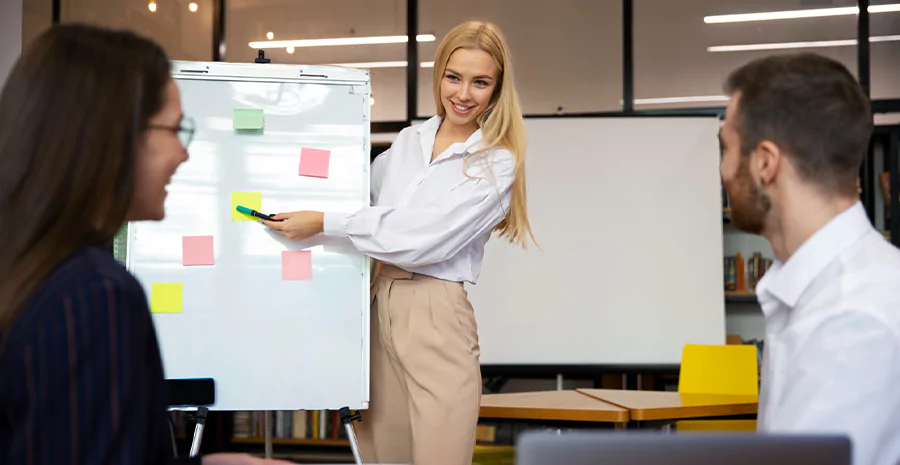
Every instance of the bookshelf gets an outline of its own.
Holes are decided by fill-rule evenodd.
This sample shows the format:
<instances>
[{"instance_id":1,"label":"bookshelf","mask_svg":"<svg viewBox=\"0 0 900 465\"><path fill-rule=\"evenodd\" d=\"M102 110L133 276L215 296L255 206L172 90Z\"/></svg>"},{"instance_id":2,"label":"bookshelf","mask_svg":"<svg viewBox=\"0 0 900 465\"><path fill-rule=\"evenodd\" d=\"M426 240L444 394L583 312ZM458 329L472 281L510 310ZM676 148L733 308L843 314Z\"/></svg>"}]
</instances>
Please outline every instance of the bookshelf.
<instances>
[{"instance_id":1,"label":"bookshelf","mask_svg":"<svg viewBox=\"0 0 900 465\"><path fill-rule=\"evenodd\" d=\"M774 256L771 247L763 237L740 230L733 225L731 219L732 212L727 194L723 187L722 196L723 251L724 271L723 280L725 309L726 335L744 341L761 340L764 335L764 318L755 293L755 285L766 273ZM738 263L737 257L740 253L742 265Z\"/></svg>"},{"instance_id":2,"label":"bookshelf","mask_svg":"<svg viewBox=\"0 0 900 465\"><path fill-rule=\"evenodd\" d=\"M298 463L347 463L352 461L350 445L343 428L338 422L337 411L320 410L316 411L284 411L270 412L272 423L272 446L273 456L289 459ZM513 445L515 436L526 425L488 422L479 423L476 433L477 442L473 458L473 465L513 465L515 450ZM265 442L263 427L264 412L232 412L230 420L233 425L228 450L256 453L264 452ZM190 425L183 425L182 430L187 430Z\"/></svg>"},{"instance_id":3,"label":"bookshelf","mask_svg":"<svg viewBox=\"0 0 900 465\"><path fill-rule=\"evenodd\" d=\"M348 440L281 438L273 438L273 456L279 458L286 458L299 463L348 463L353 461ZM515 465L515 445L506 445L476 444L473 456L473 465ZM234 449L258 453L263 449L265 442L263 437L251 437L245 438L237 437L231 439Z\"/></svg>"},{"instance_id":4,"label":"bookshelf","mask_svg":"<svg viewBox=\"0 0 900 465\"><path fill-rule=\"evenodd\" d=\"M725 291L725 299L726 303L757 303L758 301L757 297L755 292L749 291Z\"/></svg>"},{"instance_id":5,"label":"bookshelf","mask_svg":"<svg viewBox=\"0 0 900 465\"><path fill-rule=\"evenodd\" d=\"M349 441L345 439L327 439L305 438L272 438L272 445L314 446L325 447L345 447L349 448ZM232 443L241 444L256 444L263 445L265 442L264 437L232 437Z\"/></svg>"}]
</instances>

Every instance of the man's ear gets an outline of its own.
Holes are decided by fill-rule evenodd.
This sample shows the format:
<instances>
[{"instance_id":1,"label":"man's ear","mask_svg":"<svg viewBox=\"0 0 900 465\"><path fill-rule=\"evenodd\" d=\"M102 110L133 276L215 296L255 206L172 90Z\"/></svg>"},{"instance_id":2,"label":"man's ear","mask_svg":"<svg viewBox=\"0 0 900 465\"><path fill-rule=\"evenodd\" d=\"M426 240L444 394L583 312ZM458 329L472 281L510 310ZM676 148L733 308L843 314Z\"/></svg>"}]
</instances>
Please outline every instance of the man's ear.
<instances>
[{"instance_id":1,"label":"man's ear","mask_svg":"<svg viewBox=\"0 0 900 465\"><path fill-rule=\"evenodd\" d=\"M754 156L754 160L757 170L757 174L762 185L767 185L773 183L780 172L782 165L785 161L784 154L778 145L773 142L768 140L764 140L757 146Z\"/></svg>"}]
</instances>

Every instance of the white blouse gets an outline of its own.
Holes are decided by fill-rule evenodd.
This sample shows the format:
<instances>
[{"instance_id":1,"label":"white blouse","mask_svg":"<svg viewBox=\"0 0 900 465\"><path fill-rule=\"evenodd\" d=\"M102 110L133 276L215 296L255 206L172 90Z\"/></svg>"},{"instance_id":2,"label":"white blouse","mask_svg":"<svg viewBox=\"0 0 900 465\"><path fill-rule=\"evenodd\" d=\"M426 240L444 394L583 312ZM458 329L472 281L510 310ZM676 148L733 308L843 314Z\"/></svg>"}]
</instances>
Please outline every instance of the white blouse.
<instances>
[{"instance_id":1,"label":"white blouse","mask_svg":"<svg viewBox=\"0 0 900 465\"><path fill-rule=\"evenodd\" d=\"M482 140L482 130L478 130L464 143L455 143L431 161L436 134L442 117L436 116L423 123L407 128L400 132L390 149L377 157L371 168L371 186L372 206L352 213L325 212L324 217L324 232L327 236L348 238L358 250L380 261L397 266L408 271L456 282L476 282L480 272L484 249L494 227L504 219L508 210L516 166L513 154L504 148L492 148L473 157L464 165L464 157L477 149Z\"/></svg>"}]
</instances>

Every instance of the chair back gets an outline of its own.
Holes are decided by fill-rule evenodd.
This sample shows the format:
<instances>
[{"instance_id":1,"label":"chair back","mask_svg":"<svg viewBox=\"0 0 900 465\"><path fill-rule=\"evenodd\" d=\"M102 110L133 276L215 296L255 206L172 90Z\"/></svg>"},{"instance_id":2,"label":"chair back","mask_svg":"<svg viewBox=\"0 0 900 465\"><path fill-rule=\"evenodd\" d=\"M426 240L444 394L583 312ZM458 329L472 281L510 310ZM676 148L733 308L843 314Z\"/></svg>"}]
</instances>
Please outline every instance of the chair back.
<instances>
[{"instance_id":1,"label":"chair back","mask_svg":"<svg viewBox=\"0 0 900 465\"><path fill-rule=\"evenodd\" d=\"M759 385L757 348L752 345L737 344L731 345L705 345L689 344L684 346L680 371L678 391L682 393L737 395L758 395Z\"/></svg>"}]
</instances>

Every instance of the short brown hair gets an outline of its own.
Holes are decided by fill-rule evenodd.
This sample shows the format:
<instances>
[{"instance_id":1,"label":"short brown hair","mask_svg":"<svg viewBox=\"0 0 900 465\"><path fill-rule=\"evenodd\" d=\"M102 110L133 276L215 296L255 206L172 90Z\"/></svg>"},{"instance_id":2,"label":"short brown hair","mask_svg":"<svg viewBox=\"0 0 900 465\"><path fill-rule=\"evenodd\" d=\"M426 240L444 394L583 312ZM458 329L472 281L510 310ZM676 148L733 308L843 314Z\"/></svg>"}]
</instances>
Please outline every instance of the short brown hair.
<instances>
[{"instance_id":1,"label":"short brown hair","mask_svg":"<svg viewBox=\"0 0 900 465\"><path fill-rule=\"evenodd\" d=\"M67 24L51 28L25 50L10 73L0 95L0 226L4 242L0 250L0 347L19 310L31 296L37 286L61 261L83 246L108 246L124 222L133 196L136 156L139 141L151 118L163 108L166 87L171 80L170 63L163 49L154 42L126 31L116 31L85 25Z\"/></svg>"},{"instance_id":2,"label":"short brown hair","mask_svg":"<svg viewBox=\"0 0 900 465\"><path fill-rule=\"evenodd\" d=\"M745 157L764 140L770 140L786 151L804 179L821 187L828 193L843 195L856 195L858 174L872 134L872 116L869 102L861 87L845 66L835 60L813 53L796 53L771 56L754 60L733 72L726 81L725 89L728 94L739 94L735 125L741 139L741 152Z\"/></svg>"}]
</instances>

